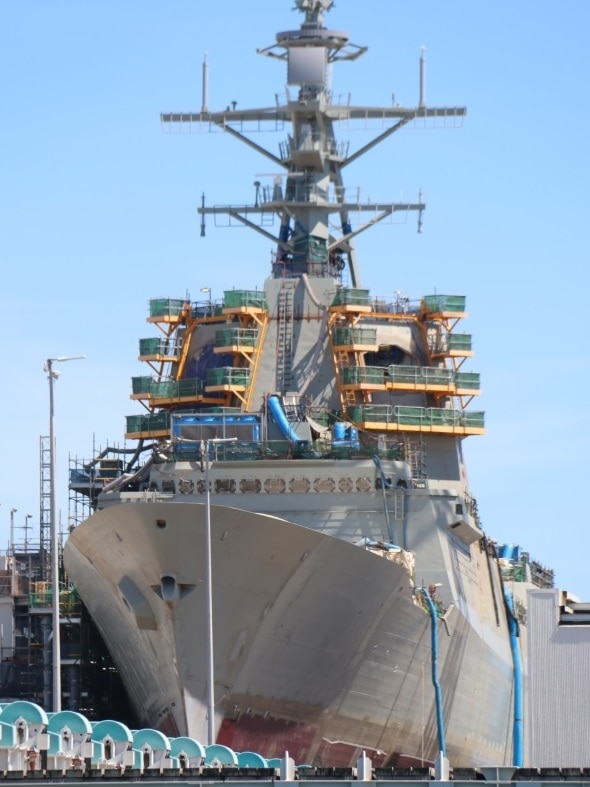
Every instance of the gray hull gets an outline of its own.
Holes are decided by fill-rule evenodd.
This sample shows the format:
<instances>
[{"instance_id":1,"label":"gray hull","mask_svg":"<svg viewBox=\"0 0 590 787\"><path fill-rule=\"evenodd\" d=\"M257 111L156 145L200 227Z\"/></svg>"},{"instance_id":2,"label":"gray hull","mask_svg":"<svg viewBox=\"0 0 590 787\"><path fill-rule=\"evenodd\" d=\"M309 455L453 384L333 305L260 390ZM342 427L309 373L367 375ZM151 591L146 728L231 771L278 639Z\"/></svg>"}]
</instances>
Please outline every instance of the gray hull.
<instances>
[{"instance_id":1,"label":"gray hull","mask_svg":"<svg viewBox=\"0 0 590 787\"><path fill-rule=\"evenodd\" d=\"M352 544L274 517L216 505L212 509L212 538L215 688L217 739L240 751L254 749L269 757L282 755L286 749L299 761L351 765L364 749L379 762L432 761L439 749L431 672L431 619L417 602L406 567ZM141 721L175 734L185 734L207 741L207 663L205 559L205 506L195 503L145 503L115 505L97 514L74 532L65 546L65 566L107 642ZM496 636L478 633L490 624L484 618L502 591L488 582L487 556L476 543L469 548L449 543L450 553L458 549L471 568L460 577L464 603L451 606L439 628L439 661L448 754L454 765L510 763L511 718L506 713L512 690L511 665L502 608Z\"/></svg>"}]
</instances>

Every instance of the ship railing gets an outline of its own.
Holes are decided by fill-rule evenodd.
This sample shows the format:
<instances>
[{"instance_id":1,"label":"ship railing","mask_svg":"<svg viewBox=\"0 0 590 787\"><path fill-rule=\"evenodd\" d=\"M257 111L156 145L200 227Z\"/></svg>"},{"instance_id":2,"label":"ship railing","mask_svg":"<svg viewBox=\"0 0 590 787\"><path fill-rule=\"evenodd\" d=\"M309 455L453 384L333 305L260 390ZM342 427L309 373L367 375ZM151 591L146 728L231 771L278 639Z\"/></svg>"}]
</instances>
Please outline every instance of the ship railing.
<instances>
[{"instance_id":1,"label":"ship railing","mask_svg":"<svg viewBox=\"0 0 590 787\"><path fill-rule=\"evenodd\" d=\"M297 146L294 141L290 139L279 144L279 150L282 159L292 158L293 154L300 153L312 152L316 151L340 158L344 159L348 156L349 143L344 141L339 141L332 137L327 137L320 133L311 132L303 138Z\"/></svg>"},{"instance_id":2,"label":"ship railing","mask_svg":"<svg viewBox=\"0 0 590 787\"><path fill-rule=\"evenodd\" d=\"M373 296L372 301L373 311L381 313L400 314L416 315L420 313L420 309L421 299L411 299L407 297L397 295L392 300L390 296Z\"/></svg>"},{"instance_id":3,"label":"ship railing","mask_svg":"<svg viewBox=\"0 0 590 787\"><path fill-rule=\"evenodd\" d=\"M423 307L427 312L434 313L445 313L449 312L456 313L464 313L466 306L466 297L459 295L446 295L439 294L433 295L423 296Z\"/></svg>"},{"instance_id":4,"label":"ship railing","mask_svg":"<svg viewBox=\"0 0 590 787\"><path fill-rule=\"evenodd\" d=\"M399 426L418 426L426 428L437 426L475 427L484 428L484 412L470 412L440 408L427 408L410 406L388 405L355 405L348 410L351 420L356 423L381 423Z\"/></svg>"},{"instance_id":5,"label":"ship railing","mask_svg":"<svg viewBox=\"0 0 590 787\"><path fill-rule=\"evenodd\" d=\"M260 189L259 196L262 205L276 202L293 203L307 203L333 205L337 207L343 204L351 205L361 211L364 207L361 202L361 187L348 187L332 184L327 188L317 184L306 175L302 174L299 178L291 177L289 186L284 195L278 196L274 184L264 186Z\"/></svg>"},{"instance_id":6,"label":"ship railing","mask_svg":"<svg viewBox=\"0 0 590 787\"><path fill-rule=\"evenodd\" d=\"M307 86L297 90L297 92L291 91L287 88L285 93L275 93L275 102L277 107L284 107L290 104L318 100L321 94L322 102L327 105L349 106L351 101L351 92L335 94L330 90L323 88L311 86Z\"/></svg>"},{"instance_id":7,"label":"ship railing","mask_svg":"<svg viewBox=\"0 0 590 787\"><path fill-rule=\"evenodd\" d=\"M170 413L165 412L126 416L126 432L132 434L146 432L161 432L170 430Z\"/></svg>"},{"instance_id":8,"label":"ship railing","mask_svg":"<svg viewBox=\"0 0 590 787\"><path fill-rule=\"evenodd\" d=\"M368 345L372 346L377 344L377 328L357 328L343 327L341 328L335 328L333 334L333 343L335 347L346 346L356 344Z\"/></svg>"},{"instance_id":9,"label":"ship railing","mask_svg":"<svg viewBox=\"0 0 590 787\"><path fill-rule=\"evenodd\" d=\"M139 340L139 356L158 356L175 358L180 350L180 343L174 340L155 337L144 338Z\"/></svg>"},{"instance_id":10,"label":"ship railing","mask_svg":"<svg viewBox=\"0 0 590 787\"><path fill-rule=\"evenodd\" d=\"M465 502L468 513L472 516L477 526L481 529L482 525L481 519L479 514L477 500L472 496L466 493L465 498Z\"/></svg>"},{"instance_id":11,"label":"ship railing","mask_svg":"<svg viewBox=\"0 0 590 787\"><path fill-rule=\"evenodd\" d=\"M191 314L192 318L197 318L201 319L209 317L218 316L222 315L223 302L219 299L213 299L205 301L196 301L191 303Z\"/></svg>"},{"instance_id":12,"label":"ship railing","mask_svg":"<svg viewBox=\"0 0 590 787\"><path fill-rule=\"evenodd\" d=\"M265 292L261 290L229 290L224 291L223 304L224 308L228 309L249 307L248 308L268 309L268 303L266 297Z\"/></svg>"},{"instance_id":13,"label":"ship railing","mask_svg":"<svg viewBox=\"0 0 590 787\"><path fill-rule=\"evenodd\" d=\"M232 346L254 348L257 344L259 332L258 329L238 328L233 327L215 331L215 341L214 346L220 348Z\"/></svg>"},{"instance_id":14,"label":"ship railing","mask_svg":"<svg viewBox=\"0 0 590 787\"><path fill-rule=\"evenodd\" d=\"M387 368L389 378L395 383L420 384L430 385L451 386L455 378L455 374L453 370L448 368L398 365L390 365Z\"/></svg>"},{"instance_id":15,"label":"ship railing","mask_svg":"<svg viewBox=\"0 0 590 787\"><path fill-rule=\"evenodd\" d=\"M331 305L335 307L338 306L370 306L371 301L370 300L369 290L345 287L341 287L336 290L334 298Z\"/></svg>"},{"instance_id":16,"label":"ship railing","mask_svg":"<svg viewBox=\"0 0 590 787\"><path fill-rule=\"evenodd\" d=\"M346 385L356 385L365 383L375 385L384 385L387 371L386 367L362 366L354 366L350 367L346 367L342 369L342 382Z\"/></svg>"},{"instance_id":17,"label":"ship railing","mask_svg":"<svg viewBox=\"0 0 590 787\"><path fill-rule=\"evenodd\" d=\"M240 441L224 444L220 443L215 446L215 461L235 462L259 460L281 459L369 459L375 456L396 460L402 459L403 449L400 445L393 444L383 448L376 445L364 446L355 441L294 442L287 440L270 440L266 441ZM201 461L200 440L183 440L182 438L172 442L172 450L167 454L166 461Z\"/></svg>"},{"instance_id":18,"label":"ship railing","mask_svg":"<svg viewBox=\"0 0 590 787\"><path fill-rule=\"evenodd\" d=\"M233 386L240 386L247 387L250 381L250 369L242 367L216 367L218 368L208 369L206 373L206 387L211 387L224 385Z\"/></svg>"},{"instance_id":19,"label":"ship railing","mask_svg":"<svg viewBox=\"0 0 590 787\"><path fill-rule=\"evenodd\" d=\"M201 395L203 391L203 384L201 380L194 378L190 378L177 381L153 381L149 388L150 399L166 399L188 397L193 397Z\"/></svg>"},{"instance_id":20,"label":"ship railing","mask_svg":"<svg viewBox=\"0 0 590 787\"><path fill-rule=\"evenodd\" d=\"M455 372L455 384L458 389L478 391L480 388L480 377L479 373L461 372Z\"/></svg>"},{"instance_id":21,"label":"ship railing","mask_svg":"<svg viewBox=\"0 0 590 787\"><path fill-rule=\"evenodd\" d=\"M186 304L186 300L182 299L160 298L158 299L151 299L149 302L149 316L153 318L162 317L178 317L182 312Z\"/></svg>"},{"instance_id":22,"label":"ship railing","mask_svg":"<svg viewBox=\"0 0 590 787\"><path fill-rule=\"evenodd\" d=\"M447 332L433 338L429 343L429 348L432 354L442 354L450 352L456 352L458 353L465 352L472 353L472 335L464 333L455 333Z\"/></svg>"},{"instance_id":23,"label":"ship railing","mask_svg":"<svg viewBox=\"0 0 590 787\"><path fill-rule=\"evenodd\" d=\"M151 386L154 381L154 377L147 375L143 375L131 378L132 386L132 394L149 394L150 392Z\"/></svg>"}]
</instances>

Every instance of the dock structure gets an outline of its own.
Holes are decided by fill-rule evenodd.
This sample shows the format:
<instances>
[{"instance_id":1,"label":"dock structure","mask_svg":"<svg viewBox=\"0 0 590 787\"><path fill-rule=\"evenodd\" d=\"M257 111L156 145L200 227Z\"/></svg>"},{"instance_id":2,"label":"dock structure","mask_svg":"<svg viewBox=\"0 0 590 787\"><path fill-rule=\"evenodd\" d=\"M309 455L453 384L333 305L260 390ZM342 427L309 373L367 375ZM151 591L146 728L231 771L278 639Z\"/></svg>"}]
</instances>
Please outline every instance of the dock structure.
<instances>
[{"instance_id":1,"label":"dock structure","mask_svg":"<svg viewBox=\"0 0 590 787\"><path fill-rule=\"evenodd\" d=\"M191 737L169 737L154 729L131 730L123 723L111 720L90 722L83 714L71 711L49 713L34 703L20 700L0 705L0 779L25 784L37 784L42 780L73 785L108 779L111 784L147 781L154 785L180 781L193 784L239 783L240 787L257 787L262 783L292 783L304 781L307 787L329 783L335 787L352 787L357 782L377 781L384 787L392 783L399 787L418 787L419 783L455 782L464 785L477 781L505 787L523 782L536 785L569 782L570 787L590 784L590 768L517 768L513 766L490 766L454 769L441 751L434 763L417 767L375 767L363 751L355 767L317 767L307 764L296 764L287 751L282 758L268 759L254 752L238 752L219 744L203 745Z\"/></svg>"}]
</instances>

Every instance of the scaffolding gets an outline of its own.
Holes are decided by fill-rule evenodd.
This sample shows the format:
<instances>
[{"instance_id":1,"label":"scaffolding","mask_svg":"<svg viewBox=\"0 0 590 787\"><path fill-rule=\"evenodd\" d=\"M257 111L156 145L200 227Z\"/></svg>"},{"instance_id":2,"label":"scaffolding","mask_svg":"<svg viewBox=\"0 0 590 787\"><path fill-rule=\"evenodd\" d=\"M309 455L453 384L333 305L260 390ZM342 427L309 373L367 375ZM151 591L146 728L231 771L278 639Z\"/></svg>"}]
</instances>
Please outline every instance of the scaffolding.
<instances>
[{"instance_id":1,"label":"scaffolding","mask_svg":"<svg viewBox=\"0 0 590 787\"><path fill-rule=\"evenodd\" d=\"M51 570L51 475L51 448L49 436L40 436L40 503L39 516L40 528L39 533L41 580L49 581Z\"/></svg>"}]
</instances>

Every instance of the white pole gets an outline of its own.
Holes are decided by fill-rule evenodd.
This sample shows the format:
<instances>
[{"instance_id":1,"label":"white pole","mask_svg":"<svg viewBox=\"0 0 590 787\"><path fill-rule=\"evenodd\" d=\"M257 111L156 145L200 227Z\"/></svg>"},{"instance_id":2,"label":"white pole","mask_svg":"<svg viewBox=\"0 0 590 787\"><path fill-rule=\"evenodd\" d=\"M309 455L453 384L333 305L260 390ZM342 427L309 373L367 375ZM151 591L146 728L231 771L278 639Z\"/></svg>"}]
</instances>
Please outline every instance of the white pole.
<instances>
[{"instance_id":1,"label":"white pole","mask_svg":"<svg viewBox=\"0 0 590 787\"><path fill-rule=\"evenodd\" d=\"M204 445L206 508L206 575L207 597L207 632L208 654L208 745L213 745L215 741L214 706L214 665L213 632L212 584L211 531L210 492L209 467L209 440L205 440Z\"/></svg>"},{"instance_id":2,"label":"white pole","mask_svg":"<svg viewBox=\"0 0 590 787\"><path fill-rule=\"evenodd\" d=\"M60 663L61 659L60 644L59 601L59 568L56 507L55 450L54 409L54 384L53 359L48 359L47 364L49 383L50 425L49 435L50 445L50 498L51 574L52 596L52 660L53 712L61 712L61 678Z\"/></svg>"},{"instance_id":3,"label":"white pole","mask_svg":"<svg viewBox=\"0 0 590 787\"><path fill-rule=\"evenodd\" d=\"M208 73L209 69L207 59L207 52L204 55L204 60L202 68L202 103L201 112L206 113L209 111L208 106Z\"/></svg>"},{"instance_id":4,"label":"white pole","mask_svg":"<svg viewBox=\"0 0 590 787\"><path fill-rule=\"evenodd\" d=\"M214 638L213 634L212 563L211 511L210 501L209 452L209 445L225 442L236 442L237 438L212 438L201 441L201 457L204 462L205 480L206 522L206 573L207 607L207 629L208 665L208 745L213 745L215 741L215 719L214 712L215 706L214 683Z\"/></svg>"},{"instance_id":5,"label":"white pole","mask_svg":"<svg viewBox=\"0 0 590 787\"><path fill-rule=\"evenodd\" d=\"M45 370L48 374L49 384L49 390L50 428L49 432L50 448L50 525L51 547L51 576L52 598L52 660L53 712L61 712L61 652L60 645L59 568L57 511L56 492L56 454L54 420L54 380L59 374L53 371L53 363L86 358L84 356L62 357L47 359Z\"/></svg>"}]
</instances>

